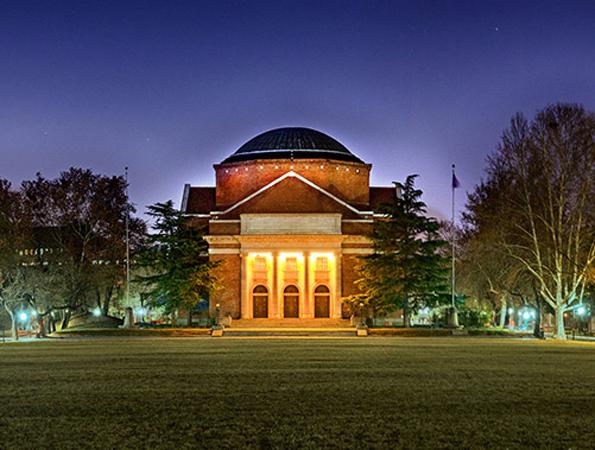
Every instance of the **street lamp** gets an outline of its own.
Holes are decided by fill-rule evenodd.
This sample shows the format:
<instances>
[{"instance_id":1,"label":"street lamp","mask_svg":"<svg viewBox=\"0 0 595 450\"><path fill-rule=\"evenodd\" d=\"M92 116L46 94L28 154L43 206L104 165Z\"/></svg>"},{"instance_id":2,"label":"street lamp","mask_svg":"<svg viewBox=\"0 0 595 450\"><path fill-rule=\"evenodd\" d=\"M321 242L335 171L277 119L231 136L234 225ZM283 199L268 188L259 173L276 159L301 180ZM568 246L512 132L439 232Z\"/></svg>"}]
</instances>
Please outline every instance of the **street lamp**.
<instances>
[{"instance_id":1,"label":"street lamp","mask_svg":"<svg viewBox=\"0 0 595 450\"><path fill-rule=\"evenodd\" d=\"M145 322L144 321L144 318L146 313L146 309L145 308L141 306L136 311L141 323Z\"/></svg>"}]
</instances>

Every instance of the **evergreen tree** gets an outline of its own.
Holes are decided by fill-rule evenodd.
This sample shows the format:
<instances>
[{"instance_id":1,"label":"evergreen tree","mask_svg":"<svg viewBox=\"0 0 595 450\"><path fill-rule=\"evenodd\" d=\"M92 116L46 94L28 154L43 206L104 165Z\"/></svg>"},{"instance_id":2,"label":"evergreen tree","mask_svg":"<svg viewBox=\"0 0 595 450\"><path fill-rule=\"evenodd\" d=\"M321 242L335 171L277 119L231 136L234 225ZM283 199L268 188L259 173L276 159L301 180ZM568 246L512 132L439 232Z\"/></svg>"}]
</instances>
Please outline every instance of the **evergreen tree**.
<instances>
[{"instance_id":1,"label":"evergreen tree","mask_svg":"<svg viewBox=\"0 0 595 450\"><path fill-rule=\"evenodd\" d=\"M149 207L148 214L154 218L153 233L149 235L147 248L140 253L137 263L148 275L137 277L137 281L144 284L148 287L147 295L153 302L164 305L167 312L172 314L172 323L176 326L176 312L181 308L186 309L190 317L191 311L201 299L206 299L216 287L216 281L212 273L215 263L208 260L208 246L203 237L202 230L192 226L188 226L187 219L182 212L173 207L171 200L164 203L158 203Z\"/></svg>"},{"instance_id":2,"label":"evergreen tree","mask_svg":"<svg viewBox=\"0 0 595 450\"><path fill-rule=\"evenodd\" d=\"M362 278L357 282L369 304L377 310L403 309L405 326L410 326L411 313L424 307L448 302L447 287L448 261L439 251L447 243L440 239L438 233L440 226L436 219L426 216L426 205L421 199L422 191L414 187L416 175L409 175L404 183L396 182L395 186L398 194L392 203L381 205L378 211L383 217L375 223L371 237L374 253L363 257L360 271Z\"/></svg>"}]
</instances>

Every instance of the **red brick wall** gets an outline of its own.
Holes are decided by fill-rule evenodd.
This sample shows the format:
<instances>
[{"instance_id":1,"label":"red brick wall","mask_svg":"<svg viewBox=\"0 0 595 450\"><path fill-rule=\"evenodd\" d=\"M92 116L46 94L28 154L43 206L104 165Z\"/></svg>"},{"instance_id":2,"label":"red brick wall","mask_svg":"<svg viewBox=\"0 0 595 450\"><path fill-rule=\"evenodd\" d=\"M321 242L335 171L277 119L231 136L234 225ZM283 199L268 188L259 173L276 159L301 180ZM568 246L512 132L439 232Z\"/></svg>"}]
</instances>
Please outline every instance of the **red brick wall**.
<instances>
[{"instance_id":1,"label":"red brick wall","mask_svg":"<svg viewBox=\"0 0 595 450\"><path fill-rule=\"evenodd\" d=\"M263 214L272 213L342 213L343 217L352 218L356 218L361 217L352 211L319 191L307 185L300 180L294 177L290 177L285 179L270 189L257 196L233 210L229 213L222 217L226 219L238 218L241 213L259 213Z\"/></svg>"},{"instance_id":2,"label":"red brick wall","mask_svg":"<svg viewBox=\"0 0 595 450\"><path fill-rule=\"evenodd\" d=\"M348 235L367 235L371 233L373 229L373 223L351 222L342 222L342 233Z\"/></svg>"},{"instance_id":3,"label":"red brick wall","mask_svg":"<svg viewBox=\"0 0 595 450\"><path fill-rule=\"evenodd\" d=\"M371 165L351 162L342 162L326 160L299 160L291 161L284 160L261 160L215 165L216 177L216 202L218 210L231 205L251 194L282 175L291 170L299 174L340 198L350 203L363 204L369 204L369 176Z\"/></svg>"},{"instance_id":4,"label":"red brick wall","mask_svg":"<svg viewBox=\"0 0 595 450\"><path fill-rule=\"evenodd\" d=\"M361 262L357 259L359 255L344 254L342 258L342 295L345 297L356 294L360 293L360 290L356 287L355 281L360 277L356 271L356 266Z\"/></svg>"},{"instance_id":5,"label":"red brick wall","mask_svg":"<svg viewBox=\"0 0 595 450\"><path fill-rule=\"evenodd\" d=\"M211 261L220 261L219 266L214 270L214 274L218 277L218 283L222 287L211 296L210 305L210 314L213 318L216 313L216 304L220 303L221 313L222 317L230 313L234 319L240 318L241 314L240 306L241 292L240 270L241 264L240 256L236 254L217 254L209 256Z\"/></svg>"},{"instance_id":6,"label":"red brick wall","mask_svg":"<svg viewBox=\"0 0 595 450\"><path fill-rule=\"evenodd\" d=\"M199 229L204 229L206 230L208 226L208 218L189 217L187 220L186 224L191 227L195 227Z\"/></svg>"},{"instance_id":7,"label":"red brick wall","mask_svg":"<svg viewBox=\"0 0 595 450\"><path fill-rule=\"evenodd\" d=\"M240 233L241 226L239 222L235 223L224 222L222 223L218 223L215 221L209 222L209 234L214 235L239 235Z\"/></svg>"}]
</instances>

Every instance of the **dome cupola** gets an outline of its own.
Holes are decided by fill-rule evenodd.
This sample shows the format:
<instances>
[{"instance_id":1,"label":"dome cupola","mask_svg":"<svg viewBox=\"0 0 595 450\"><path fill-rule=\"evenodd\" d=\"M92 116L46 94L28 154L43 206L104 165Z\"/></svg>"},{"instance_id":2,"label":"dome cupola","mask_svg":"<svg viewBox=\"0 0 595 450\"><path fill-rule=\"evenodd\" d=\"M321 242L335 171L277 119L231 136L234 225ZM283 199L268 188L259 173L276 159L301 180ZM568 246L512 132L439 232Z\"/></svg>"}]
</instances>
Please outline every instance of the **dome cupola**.
<instances>
[{"instance_id":1,"label":"dome cupola","mask_svg":"<svg viewBox=\"0 0 595 450\"><path fill-rule=\"evenodd\" d=\"M231 163L262 159L324 159L364 163L343 145L329 135L313 129L298 127L285 127L271 130L258 135L245 143L234 153L221 163Z\"/></svg>"}]
</instances>

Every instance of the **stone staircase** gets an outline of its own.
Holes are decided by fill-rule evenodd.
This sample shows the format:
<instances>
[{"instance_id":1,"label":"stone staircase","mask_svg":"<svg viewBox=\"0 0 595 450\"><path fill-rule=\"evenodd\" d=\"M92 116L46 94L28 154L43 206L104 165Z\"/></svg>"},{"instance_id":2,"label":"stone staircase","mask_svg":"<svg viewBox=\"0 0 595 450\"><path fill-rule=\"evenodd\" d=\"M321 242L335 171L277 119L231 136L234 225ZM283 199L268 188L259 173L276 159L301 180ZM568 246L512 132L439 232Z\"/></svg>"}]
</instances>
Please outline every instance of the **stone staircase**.
<instances>
[{"instance_id":1,"label":"stone staircase","mask_svg":"<svg viewBox=\"0 0 595 450\"><path fill-rule=\"evenodd\" d=\"M231 326L227 328L351 328L352 326L348 319L300 319L294 318L274 319L242 319L232 320Z\"/></svg>"},{"instance_id":2,"label":"stone staircase","mask_svg":"<svg viewBox=\"0 0 595 450\"><path fill-rule=\"evenodd\" d=\"M351 325L349 320L339 319L240 319L233 320L230 326L226 326L224 332L225 336L330 336L355 336L355 328Z\"/></svg>"}]
</instances>

